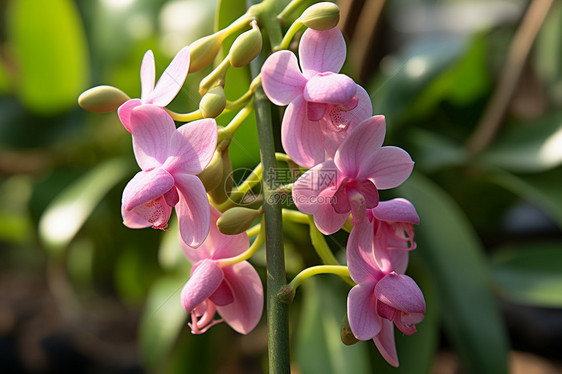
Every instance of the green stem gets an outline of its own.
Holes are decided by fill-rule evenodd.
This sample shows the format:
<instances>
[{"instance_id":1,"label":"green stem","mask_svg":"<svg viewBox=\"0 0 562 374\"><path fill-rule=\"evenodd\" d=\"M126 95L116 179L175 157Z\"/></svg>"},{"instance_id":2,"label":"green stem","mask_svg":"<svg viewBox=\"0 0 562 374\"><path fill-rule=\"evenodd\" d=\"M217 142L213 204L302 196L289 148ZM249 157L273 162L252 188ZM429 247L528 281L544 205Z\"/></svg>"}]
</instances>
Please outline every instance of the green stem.
<instances>
[{"instance_id":1,"label":"green stem","mask_svg":"<svg viewBox=\"0 0 562 374\"><path fill-rule=\"evenodd\" d=\"M307 1L305 0L293 0L285 7L277 17L281 22L286 22L289 17L304 3Z\"/></svg>"},{"instance_id":2,"label":"green stem","mask_svg":"<svg viewBox=\"0 0 562 374\"><path fill-rule=\"evenodd\" d=\"M324 264L329 265L339 265L339 262L334 255L326 242L324 235L318 230L315 224L312 216L308 216L309 225L310 229L310 237L314 248Z\"/></svg>"},{"instance_id":3,"label":"green stem","mask_svg":"<svg viewBox=\"0 0 562 374\"><path fill-rule=\"evenodd\" d=\"M276 185L276 183L262 183L263 191L264 222L266 237L266 254L267 280L266 284L269 370L269 374L290 374L289 328L288 305L282 302L278 296L279 291L286 285L282 216L282 207L280 202L273 198L274 192L271 187ZM272 118L271 105L261 87L256 90L254 101L259 145L262 165L265 170L276 170L275 144L274 140ZM270 11L262 18L262 26L266 26L271 42L277 45L276 40L282 41L280 26L272 11L275 6L275 1L265 0L261 5ZM264 51L250 64L252 75L254 78L260 73L264 58ZM251 6L254 0L248 0Z\"/></svg>"},{"instance_id":4,"label":"green stem","mask_svg":"<svg viewBox=\"0 0 562 374\"><path fill-rule=\"evenodd\" d=\"M188 113L177 113L166 108L164 108L170 115L175 121L184 122L189 122L197 120L204 118L203 117L199 109L195 111Z\"/></svg>"},{"instance_id":5,"label":"green stem","mask_svg":"<svg viewBox=\"0 0 562 374\"><path fill-rule=\"evenodd\" d=\"M297 21L294 22L286 33L281 42L275 49L276 50L288 49L292 40L294 36L299 30L300 28L304 26L301 22L297 20Z\"/></svg>"},{"instance_id":6,"label":"green stem","mask_svg":"<svg viewBox=\"0 0 562 374\"><path fill-rule=\"evenodd\" d=\"M315 266L305 269L295 276L291 282L287 286L287 288L293 291L301 285L304 281L312 276L319 274L334 274L345 280L346 282L351 281L349 271L347 266L335 265L318 265L320 266Z\"/></svg>"}]
</instances>

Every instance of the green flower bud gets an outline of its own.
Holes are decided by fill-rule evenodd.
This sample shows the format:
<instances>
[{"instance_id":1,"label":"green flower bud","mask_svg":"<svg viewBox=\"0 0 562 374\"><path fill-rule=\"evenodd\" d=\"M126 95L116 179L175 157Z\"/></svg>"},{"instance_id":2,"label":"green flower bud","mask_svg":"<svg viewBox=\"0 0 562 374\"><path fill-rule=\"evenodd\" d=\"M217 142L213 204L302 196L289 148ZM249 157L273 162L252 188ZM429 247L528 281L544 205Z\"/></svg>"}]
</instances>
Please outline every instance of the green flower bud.
<instances>
[{"instance_id":1,"label":"green flower bud","mask_svg":"<svg viewBox=\"0 0 562 374\"><path fill-rule=\"evenodd\" d=\"M243 207L235 207L228 210L221 215L217 221L217 227L221 233L229 235L235 235L243 232L251 226L254 220L262 214L260 211Z\"/></svg>"},{"instance_id":2,"label":"green flower bud","mask_svg":"<svg viewBox=\"0 0 562 374\"><path fill-rule=\"evenodd\" d=\"M232 168L232 164L229 156L228 147L222 153L222 162L223 166L222 177L220 182L218 186L213 190L208 192L215 203L220 204L224 203L228 199L233 186Z\"/></svg>"},{"instance_id":3,"label":"green flower bud","mask_svg":"<svg viewBox=\"0 0 562 374\"><path fill-rule=\"evenodd\" d=\"M241 67L249 64L260 52L262 48L262 35L255 21L252 24L252 29L239 35L233 43L229 53L230 64L234 67Z\"/></svg>"},{"instance_id":4,"label":"green flower bud","mask_svg":"<svg viewBox=\"0 0 562 374\"><path fill-rule=\"evenodd\" d=\"M209 65L213 62L219 51L223 41L226 36L223 32L219 32L207 36L197 40L190 45L190 60L189 73L193 73L202 69Z\"/></svg>"},{"instance_id":5,"label":"green flower bud","mask_svg":"<svg viewBox=\"0 0 562 374\"><path fill-rule=\"evenodd\" d=\"M208 166L198 175L199 178L202 182L207 192L214 190L218 187L222 179L223 168L222 159L222 151L216 150L212 159Z\"/></svg>"},{"instance_id":6,"label":"green flower bud","mask_svg":"<svg viewBox=\"0 0 562 374\"><path fill-rule=\"evenodd\" d=\"M339 7L335 4L330 2L321 2L311 6L305 10L299 19L300 22L306 26L312 29L321 31L330 29L336 26L339 21L340 13Z\"/></svg>"},{"instance_id":7,"label":"green flower bud","mask_svg":"<svg viewBox=\"0 0 562 374\"><path fill-rule=\"evenodd\" d=\"M217 86L207 92L202 98L200 102L199 107L200 111L204 118L214 118L220 115L226 106L226 98L223 87Z\"/></svg>"},{"instance_id":8,"label":"green flower bud","mask_svg":"<svg viewBox=\"0 0 562 374\"><path fill-rule=\"evenodd\" d=\"M84 109L93 112L102 113L114 111L122 104L130 99L124 92L113 86L102 85L100 86L94 87L82 93L78 99L78 104Z\"/></svg>"},{"instance_id":9,"label":"green flower bud","mask_svg":"<svg viewBox=\"0 0 562 374\"><path fill-rule=\"evenodd\" d=\"M340 335L342 342L346 345L352 345L358 342L359 341L354 335L351 330L348 319L347 314L343 318L342 322L342 326L341 330Z\"/></svg>"}]
</instances>

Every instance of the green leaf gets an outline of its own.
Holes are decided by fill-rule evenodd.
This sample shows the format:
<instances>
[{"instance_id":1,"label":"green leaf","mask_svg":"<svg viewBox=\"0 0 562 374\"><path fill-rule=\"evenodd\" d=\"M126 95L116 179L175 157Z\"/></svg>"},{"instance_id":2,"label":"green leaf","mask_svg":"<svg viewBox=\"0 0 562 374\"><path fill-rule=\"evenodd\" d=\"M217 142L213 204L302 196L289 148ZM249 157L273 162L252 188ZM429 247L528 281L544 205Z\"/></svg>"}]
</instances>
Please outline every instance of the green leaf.
<instances>
[{"instance_id":1,"label":"green leaf","mask_svg":"<svg viewBox=\"0 0 562 374\"><path fill-rule=\"evenodd\" d=\"M559 104L562 103L562 7L562 3L558 2L554 2L548 16L542 26L537 37L536 44L536 53L532 54L537 72L543 83L549 90L552 98Z\"/></svg>"},{"instance_id":2,"label":"green leaf","mask_svg":"<svg viewBox=\"0 0 562 374\"><path fill-rule=\"evenodd\" d=\"M389 123L394 123L412 115L411 110L420 111L427 111L433 108L438 102L446 97L453 97L461 101L465 101L481 90L483 85L479 65L482 59L481 44L475 42L471 45L470 41L465 37L449 35L442 35L421 39L410 45L397 56L386 69L386 72L373 83L368 91L373 99L377 112L384 113ZM467 91L460 93L457 85L468 82Z\"/></svg>"},{"instance_id":3,"label":"green leaf","mask_svg":"<svg viewBox=\"0 0 562 374\"><path fill-rule=\"evenodd\" d=\"M414 128L408 131L408 138L414 145L412 152L417 166L421 167L425 171L435 171L446 167L459 166L464 164L468 158L468 154L463 146L446 137L436 133L416 128Z\"/></svg>"},{"instance_id":4,"label":"green leaf","mask_svg":"<svg viewBox=\"0 0 562 374\"><path fill-rule=\"evenodd\" d=\"M559 187L562 186L562 169L558 168L548 172L539 174L521 175L510 174L509 172L495 171L490 174L490 179L494 182L521 197L537 204L562 228L562 189Z\"/></svg>"},{"instance_id":5,"label":"green leaf","mask_svg":"<svg viewBox=\"0 0 562 374\"><path fill-rule=\"evenodd\" d=\"M531 243L523 245L511 246L494 252L492 264L493 276L497 284L498 289L501 295L509 300L519 303L542 307L562 307L562 243Z\"/></svg>"},{"instance_id":6,"label":"green leaf","mask_svg":"<svg viewBox=\"0 0 562 374\"><path fill-rule=\"evenodd\" d=\"M416 228L417 253L422 256L436 279L446 332L463 360L465 366L473 373L507 373L507 364L508 342L506 332L492 292L491 275L482 248L472 227L460 208L445 192L429 180L418 174L414 174L399 190L400 194L411 200L419 212L421 224Z\"/></svg>"},{"instance_id":7,"label":"green leaf","mask_svg":"<svg viewBox=\"0 0 562 374\"><path fill-rule=\"evenodd\" d=\"M296 362L302 374L328 374L351 373L357 374L370 373L368 354L365 345L360 343L348 347L342 343L340 337L340 332L342 325L342 320L346 312L346 297L348 289L337 278L325 276L320 276L308 280L301 287L303 295L303 308L296 332L295 353Z\"/></svg>"},{"instance_id":8,"label":"green leaf","mask_svg":"<svg viewBox=\"0 0 562 374\"><path fill-rule=\"evenodd\" d=\"M152 286L148 294L143 314L141 317L139 328L139 345L140 355L147 366L152 370L163 367L166 359L170 353L183 325L185 324L187 314L181 305L180 298L180 292L187 279L187 273L184 277L178 276L171 276L159 278Z\"/></svg>"},{"instance_id":9,"label":"green leaf","mask_svg":"<svg viewBox=\"0 0 562 374\"><path fill-rule=\"evenodd\" d=\"M75 106L77 97L86 87L89 74L87 42L78 11L73 1L65 0L38 1L32 0L17 0L10 2L7 13L8 29L7 27L8 42L13 50L15 62L19 72L19 95L24 104L30 109L40 114L53 114Z\"/></svg>"},{"instance_id":10,"label":"green leaf","mask_svg":"<svg viewBox=\"0 0 562 374\"><path fill-rule=\"evenodd\" d=\"M92 212L109 190L122 180L128 169L126 161L119 159L113 159L99 165L72 184L64 189L60 193L45 210L39 222L39 236L52 255L60 254L75 236Z\"/></svg>"},{"instance_id":11,"label":"green leaf","mask_svg":"<svg viewBox=\"0 0 562 374\"><path fill-rule=\"evenodd\" d=\"M499 140L480 156L480 160L485 164L515 172L537 172L547 170L562 164L562 112L557 112L539 121L533 119L532 123L523 124L506 131Z\"/></svg>"}]
</instances>

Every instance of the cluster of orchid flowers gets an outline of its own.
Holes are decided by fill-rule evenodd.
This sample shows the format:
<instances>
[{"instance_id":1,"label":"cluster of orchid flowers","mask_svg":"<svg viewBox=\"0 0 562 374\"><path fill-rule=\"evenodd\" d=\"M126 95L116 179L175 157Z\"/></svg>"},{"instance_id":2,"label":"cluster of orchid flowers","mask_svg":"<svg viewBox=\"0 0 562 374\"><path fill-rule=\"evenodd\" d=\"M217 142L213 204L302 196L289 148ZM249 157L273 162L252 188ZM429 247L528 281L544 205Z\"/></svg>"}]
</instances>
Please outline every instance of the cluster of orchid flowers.
<instances>
[{"instance_id":1,"label":"cluster of orchid flowers","mask_svg":"<svg viewBox=\"0 0 562 374\"><path fill-rule=\"evenodd\" d=\"M404 334L414 333L425 312L425 302L421 291L413 279L404 274L410 251L416 248L413 225L420 223L414 205L402 198L379 202L378 191L397 187L408 178L413 168L413 162L407 152L397 147L382 146L385 135L385 117L380 115L373 116L371 100L366 91L347 76L339 73L346 56L346 45L340 30L335 27L322 27L318 30L309 27L302 35L297 56L290 50L278 50L267 57L250 95L260 83L270 101L279 106L286 106L281 127L281 140L288 159L307 171L286 188L292 191L293 203L301 213L312 216L317 229L325 235L333 234L345 226L350 233L346 248L348 276L357 284L349 291L347 306L349 326L354 337L359 340L373 340L381 354L391 365L398 366L393 324ZM188 260L193 264L190 277L181 293L181 303L191 319L188 324L194 334L203 333L222 320L239 333L247 334L259 323L263 308L263 287L259 276L248 260L263 243L263 230L248 230L259 234L250 247L247 225L235 231L221 229L221 220L236 209L234 198L225 204L212 194L217 188L225 192L224 164L230 138L247 114L251 100L228 127L219 131L214 118L224 111L224 104L206 111L202 108L194 115L181 115L165 109L182 87L190 70L190 62L202 65L197 54L203 41L180 50L155 85L155 62L151 50L144 55L140 71L142 91L140 99L131 99L107 85L85 92L80 99L81 106L94 111L106 111L118 105L119 120L132 137L134 154L140 170L124 188L121 211L126 227L166 229L174 207L178 220L181 245ZM202 92L224 98L224 73L220 79L201 81ZM253 40L251 47L246 41L245 51L260 51L256 46L257 23L253 20L244 40ZM200 118L176 127L174 120L187 119ZM257 53L237 53L250 61ZM208 183L209 171L221 174ZM209 76L217 77L225 69L220 67ZM249 223L262 213L261 209L250 216ZM219 33L220 37L208 39L222 42L225 36ZM296 288L298 282L291 282L287 288ZM215 158L219 160L220 167L213 166ZM245 26L250 25L247 19L242 19ZM235 221L245 221L236 215Z\"/></svg>"}]
</instances>

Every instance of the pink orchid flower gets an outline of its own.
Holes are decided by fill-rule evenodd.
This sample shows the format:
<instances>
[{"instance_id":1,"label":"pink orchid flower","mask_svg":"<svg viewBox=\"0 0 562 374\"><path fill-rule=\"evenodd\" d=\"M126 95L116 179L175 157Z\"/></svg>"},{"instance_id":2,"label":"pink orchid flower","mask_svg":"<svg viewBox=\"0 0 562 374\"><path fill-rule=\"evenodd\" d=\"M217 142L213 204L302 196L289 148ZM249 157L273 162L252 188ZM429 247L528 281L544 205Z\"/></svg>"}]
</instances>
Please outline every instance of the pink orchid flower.
<instances>
[{"instance_id":1,"label":"pink orchid flower","mask_svg":"<svg viewBox=\"0 0 562 374\"><path fill-rule=\"evenodd\" d=\"M189 47L186 46L178 52L155 85L155 62L153 52L149 49L144 56L141 65L140 73L141 83L141 99L130 99L119 107L118 111L118 115L125 128L130 132L130 116L131 112L134 108L143 104L151 104L162 107L167 106L175 97L183 85L188 73L190 61L190 54Z\"/></svg>"},{"instance_id":2,"label":"pink orchid flower","mask_svg":"<svg viewBox=\"0 0 562 374\"><path fill-rule=\"evenodd\" d=\"M372 106L370 98L366 91L345 75L338 73L343 65L346 55L345 41L339 29L334 28L326 31L307 29L300 40L299 51L301 72L296 56L291 51L279 51L272 54L265 62L262 68L262 86L267 96L274 104L282 106L287 105L281 128L282 144L289 157L301 166L310 168L325 160L327 154L329 158L333 157L338 146L353 127L372 114Z\"/></svg>"},{"instance_id":3,"label":"pink orchid flower","mask_svg":"<svg viewBox=\"0 0 562 374\"><path fill-rule=\"evenodd\" d=\"M172 210L175 206L179 222L181 237L188 246L198 247L205 239L209 230L210 218L210 209L204 186L197 176L211 161L216 147L217 137L217 127L214 119L206 119L188 123L176 129L174 121L163 109L155 105L147 104L135 108L131 111L130 126L135 157L142 170L134 176L124 189L122 200L122 213L125 225L130 228L142 228L151 226L158 229L166 229Z\"/></svg>"},{"instance_id":4,"label":"pink orchid flower","mask_svg":"<svg viewBox=\"0 0 562 374\"><path fill-rule=\"evenodd\" d=\"M363 121L351 132L337 149L334 159L325 161L304 173L294 184L292 194L294 203L301 212L313 215L315 223L320 231L325 234L332 234L341 228L351 211L354 225L358 224L366 219L366 210L376 207L379 202L378 190L382 190L396 187L408 178L413 168L413 162L408 153L398 147L388 146L382 147L385 134L385 121L383 116L374 116Z\"/></svg>"},{"instance_id":5,"label":"pink orchid flower","mask_svg":"<svg viewBox=\"0 0 562 374\"><path fill-rule=\"evenodd\" d=\"M415 324L423 320L426 307L422 292L413 279L401 273L406 269L408 258L408 251L391 251L393 269L388 272L384 272L379 268L371 251L365 251L356 246L347 249L347 260L351 278L358 284L349 291L347 303L348 318L351 330L358 340L373 340L382 356L393 366L398 366L398 359L394 339L393 322L405 334L411 335L416 331Z\"/></svg>"},{"instance_id":6,"label":"pink orchid flower","mask_svg":"<svg viewBox=\"0 0 562 374\"><path fill-rule=\"evenodd\" d=\"M249 247L248 236L244 233L233 235L226 235L221 233L216 226L216 222L220 215L216 208L211 208L211 225L208 237L202 245L196 250L188 246L182 245L185 255L193 264L190 278L181 292L181 301L184 308L192 316L189 325L193 334L201 334L217 323L224 321L236 331L242 334L246 334L253 330L261 318L263 307L263 288L259 277L256 271L248 261L239 262L233 265L221 267L219 260L236 256L246 251ZM214 319L215 311L219 313L222 319Z\"/></svg>"},{"instance_id":7,"label":"pink orchid flower","mask_svg":"<svg viewBox=\"0 0 562 374\"><path fill-rule=\"evenodd\" d=\"M348 251L350 247L357 247L363 251L373 253L376 262L379 268L383 271L389 271L393 266L391 262L391 250L403 250L408 251L413 250L417 247L414 241L414 224L419 224L419 217L413 205L408 200L401 198L397 198L387 201L380 202L375 208L367 210L366 214L367 220L353 227L350 233L347 245Z\"/></svg>"}]
</instances>

